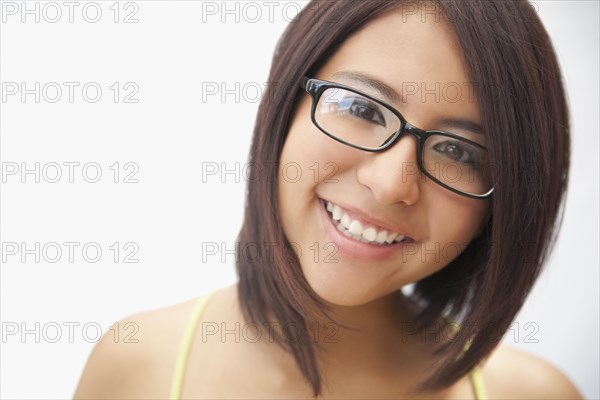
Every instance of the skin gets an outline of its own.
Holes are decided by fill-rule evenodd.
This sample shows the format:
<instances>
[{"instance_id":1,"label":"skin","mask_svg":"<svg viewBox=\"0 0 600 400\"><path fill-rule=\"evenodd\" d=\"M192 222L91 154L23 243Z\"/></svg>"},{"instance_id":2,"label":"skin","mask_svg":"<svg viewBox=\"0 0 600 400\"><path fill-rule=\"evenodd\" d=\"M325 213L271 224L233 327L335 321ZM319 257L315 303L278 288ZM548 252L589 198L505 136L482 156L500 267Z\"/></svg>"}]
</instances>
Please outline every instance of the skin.
<instances>
[{"instance_id":1,"label":"skin","mask_svg":"<svg viewBox=\"0 0 600 400\"><path fill-rule=\"evenodd\" d=\"M281 222L288 240L297 243L303 251L300 257L302 271L315 292L329 304L337 321L362 329L358 331L337 330L334 342L320 342L324 347L322 371L326 384L322 398L404 398L407 390L432 363L431 342L423 338L403 335L402 327L414 321L414 308L398 294L398 289L444 268L450 259L429 255L425 250L455 242L464 246L482 230L489 210L489 203L456 195L417 174L402 174L402 168L415 163L416 140L409 134L384 153L366 153L340 144L323 135L310 121L310 97L304 95L296 110L281 157L281 165L297 162L305 173L296 183L280 180ZM317 74L317 78L332 80L335 73L343 70L365 72L401 92L403 82L424 82L430 89L435 83L468 82L469 77L452 31L442 22L422 22L416 17L394 13L374 21L346 41ZM139 343L134 345L103 338L92 353L75 394L74 398L167 398L179 341L194 305L193 301L123 319L119 325L134 321L139 327ZM200 328L196 333L188 364L184 398L230 398L235 397L265 398L266 393L276 398L310 398L310 391L300 375L292 357L264 337L257 342L229 340L217 336L203 337ZM315 262L310 247L315 241L321 245L331 241L323 230L316 202L317 196L350 205L409 230L420 251L411 255L396 254L376 262L365 262L341 253L336 254L339 263ZM582 398L567 378L549 363L501 344L481 366L488 395L492 398ZM423 129L439 129L465 134L438 123L442 118L459 117L480 123L480 116L476 100L465 95L457 102L423 102L416 96L404 102L393 104L411 123ZM237 297L237 284L217 291L205 310L202 320L232 327L237 323L244 324ZM432 398L474 398L468 379L464 377L451 387L425 397ZM326 183L326 170L315 180L311 166L316 162L321 166L328 162L335 162L337 183ZM352 86L355 82L336 80Z\"/></svg>"},{"instance_id":2,"label":"skin","mask_svg":"<svg viewBox=\"0 0 600 400\"><path fill-rule=\"evenodd\" d=\"M333 306L361 306L376 300L368 314L382 314L384 297L406 285L421 279L443 268L451 260L442 252L434 253L435 248L446 249L447 255L456 255L455 245L462 250L482 229L490 202L472 199L448 191L417 173L416 158L417 140L411 135L406 135L390 149L382 153L369 153L340 144L321 133L310 120L311 98L305 94L296 112L281 157L281 165L300 164L303 172L301 180L280 179L280 201L282 225L289 241L298 243L302 250L300 259L304 274L313 289ZM454 83L464 84L469 81L460 52L448 27L441 23L422 24L418 16L410 16L402 23L402 15L394 14L371 24L358 34L351 37L317 74L317 78L346 84L367 91L364 87L347 79L335 79L333 75L341 71L360 71L386 83L400 93L408 81L433 89L438 81L441 86ZM324 262L324 256L315 262L310 246L316 241L322 246L333 241L324 232L316 201L317 197L354 207L394 226L404 227L417 242L417 250L397 253L372 265L373 261L362 261L338 252L339 263ZM458 131L436 121L447 118L461 118L480 123L478 106L474 98L465 95L455 102L446 101L442 95L439 102L432 101L422 102L420 94L406 98L405 103L389 103L401 112L408 121L421 128L447 130L470 138L476 135L465 131ZM324 167L328 163L335 163L337 183L328 183L326 179L330 177ZM317 181L311 167L315 162L322 168ZM353 309L340 307L338 311L351 313ZM390 315L384 314L380 318L387 321ZM484 137L478 137L479 142L485 144Z\"/></svg>"},{"instance_id":3,"label":"skin","mask_svg":"<svg viewBox=\"0 0 600 400\"><path fill-rule=\"evenodd\" d=\"M374 371L389 371L390 366L418 356L414 352L415 346L398 346L398 338L413 320L398 294L400 288L425 277L445 267L451 259L431 250L459 247L461 251L483 229L490 202L464 197L446 190L417 172L416 158L417 140L411 135L406 135L390 149L381 153L369 153L340 144L320 132L310 119L312 99L306 94L297 108L281 156L281 166L300 165L303 172L301 180L285 178L286 169L281 171L279 198L283 230L290 242L297 243L302 251L298 252L303 272L313 290L329 304L340 322L362 328L361 332L339 331L339 343L326 343L330 374L336 375L359 362L364 374ZM392 14L373 23L348 39L317 74L316 78L343 83L373 95L378 95L354 80L334 77L340 70L365 73L402 93L404 82L415 82L428 88L470 81L451 29L444 23L422 23L418 16L409 16L403 24L401 14ZM407 230L415 241L416 251L399 251L378 262L364 261L338 251L334 256L338 262L327 262L325 250L315 261L314 242L323 250L332 239L324 230L317 197L360 210L395 227L395 231ZM470 132L453 130L438 121L450 118L461 118L480 124L478 105L474 96L461 96L458 101L450 102L440 95L440 101L422 101L420 94L398 102L381 98L400 111L409 122L423 129L447 130L485 143L484 138ZM315 180L314 163L320 166L332 163L336 166L335 183L330 183L331 177L323 168Z\"/></svg>"}]
</instances>

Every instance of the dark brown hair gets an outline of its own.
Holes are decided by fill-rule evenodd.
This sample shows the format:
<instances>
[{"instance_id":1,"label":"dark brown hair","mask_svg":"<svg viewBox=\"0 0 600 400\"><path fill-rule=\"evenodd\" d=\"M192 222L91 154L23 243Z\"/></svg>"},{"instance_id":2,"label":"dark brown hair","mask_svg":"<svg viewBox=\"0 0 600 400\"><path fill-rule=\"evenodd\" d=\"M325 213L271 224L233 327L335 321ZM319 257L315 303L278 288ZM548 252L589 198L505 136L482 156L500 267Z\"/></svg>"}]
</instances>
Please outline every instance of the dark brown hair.
<instances>
[{"instance_id":1,"label":"dark brown hair","mask_svg":"<svg viewBox=\"0 0 600 400\"><path fill-rule=\"evenodd\" d=\"M554 243L561 221L568 178L570 143L567 107L559 67L549 38L533 7L525 1L481 1L441 0L426 3L435 7L454 29L466 61L478 100L491 163L498 168L493 177L494 192L491 202L491 218L482 233L472 241L462 253L444 268L416 283L411 296L425 306L419 317L421 327L431 326L445 312L472 328L459 330L456 338L437 351L441 361L417 390L436 390L449 386L467 373L494 349L522 306ZM251 244L259 253L251 259L238 253L239 299L244 318L249 322L265 323L273 316L281 326L292 324L303 333L293 343L276 334L276 342L293 355L299 368L317 396L322 390L317 360L319 345L310 339L307 323L327 308L306 281L298 260L282 230L279 213L277 168L261 168L262 178L248 184L244 222L238 238L240 250ZM303 76L312 76L347 38L373 19L409 4L404 1L311 1L287 28L279 42L272 61L269 82L276 82L279 89L261 99L249 159L250 165L274 165L278 163L295 108L302 93L299 83ZM274 244L285 251L272 251ZM462 351L469 341L468 351Z\"/></svg>"}]
</instances>

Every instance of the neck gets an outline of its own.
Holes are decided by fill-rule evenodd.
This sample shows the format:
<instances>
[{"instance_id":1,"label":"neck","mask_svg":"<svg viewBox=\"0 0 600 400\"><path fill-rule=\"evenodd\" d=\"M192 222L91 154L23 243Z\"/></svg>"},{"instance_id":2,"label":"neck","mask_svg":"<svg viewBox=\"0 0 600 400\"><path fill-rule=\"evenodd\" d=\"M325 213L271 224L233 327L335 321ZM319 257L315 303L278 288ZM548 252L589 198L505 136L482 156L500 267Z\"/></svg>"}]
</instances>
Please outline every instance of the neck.
<instances>
[{"instance_id":1,"label":"neck","mask_svg":"<svg viewBox=\"0 0 600 400\"><path fill-rule=\"evenodd\" d=\"M401 291L397 291L366 304L358 306L343 306L328 304L330 308L330 315L337 324L322 322L317 327L323 327L320 332L312 328L313 340L321 345L323 352L322 359L332 365L350 365L360 361L361 365L374 367L387 362L396 362L398 358L412 357L415 347L409 343L411 333L415 331L414 307Z\"/></svg>"},{"instance_id":2,"label":"neck","mask_svg":"<svg viewBox=\"0 0 600 400\"><path fill-rule=\"evenodd\" d=\"M431 364L430 349L415 333L415 317L418 307L401 293L400 290L368 303L358 306L341 306L329 303L329 314L336 324L326 320L318 324L316 330L309 322L309 334L318 346L316 355L320 373L329 390L336 391L332 388L345 388L339 394L351 393L354 389L362 387L378 387L384 382L388 385L400 385L408 387L419 379L420 374ZM266 360L264 364L270 366L268 372L274 381L290 386L299 384L304 385L304 380L292 355L274 344L264 338L256 345L250 346L256 357ZM339 325L344 325L353 329L347 329Z\"/></svg>"}]
</instances>

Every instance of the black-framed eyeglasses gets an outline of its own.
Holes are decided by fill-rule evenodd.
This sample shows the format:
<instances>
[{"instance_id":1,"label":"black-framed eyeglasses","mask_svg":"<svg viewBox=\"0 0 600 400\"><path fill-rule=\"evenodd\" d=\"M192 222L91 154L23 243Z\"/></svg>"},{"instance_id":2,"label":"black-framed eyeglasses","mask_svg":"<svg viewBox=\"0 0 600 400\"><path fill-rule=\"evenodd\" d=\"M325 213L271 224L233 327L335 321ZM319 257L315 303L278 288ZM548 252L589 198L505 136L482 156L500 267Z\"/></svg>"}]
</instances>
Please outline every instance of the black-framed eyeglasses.
<instances>
[{"instance_id":1,"label":"black-framed eyeglasses","mask_svg":"<svg viewBox=\"0 0 600 400\"><path fill-rule=\"evenodd\" d=\"M312 78L304 77L299 85L312 96L311 119L315 126L332 139L354 148L371 152L380 152L389 148L407 132L417 137L417 163L421 172L436 183L451 191L471 198L482 199L490 197L493 192L490 165L486 148L478 143L455 134L437 130L422 130L410 124L396 109L382 101L346 85Z\"/></svg>"}]
</instances>

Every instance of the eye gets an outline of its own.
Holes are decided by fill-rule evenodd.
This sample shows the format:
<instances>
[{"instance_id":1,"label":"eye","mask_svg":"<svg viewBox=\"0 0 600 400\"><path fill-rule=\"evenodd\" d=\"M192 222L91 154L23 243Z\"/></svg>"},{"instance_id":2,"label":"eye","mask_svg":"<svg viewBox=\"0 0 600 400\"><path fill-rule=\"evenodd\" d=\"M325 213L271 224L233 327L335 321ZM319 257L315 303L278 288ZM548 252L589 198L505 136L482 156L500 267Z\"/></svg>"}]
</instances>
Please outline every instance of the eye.
<instances>
[{"instance_id":1,"label":"eye","mask_svg":"<svg viewBox=\"0 0 600 400\"><path fill-rule=\"evenodd\" d=\"M353 97L346 97L340 101L339 108L340 112L349 112L353 116L384 127L387 126L384 116L380 109L380 106L363 98Z\"/></svg>"},{"instance_id":2,"label":"eye","mask_svg":"<svg viewBox=\"0 0 600 400\"><path fill-rule=\"evenodd\" d=\"M448 141L440 142L433 146L432 148L451 161L466 164L478 164L479 160L477 149L472 146L457 140L446 140Z\"/></svg>"}]
</instances>

